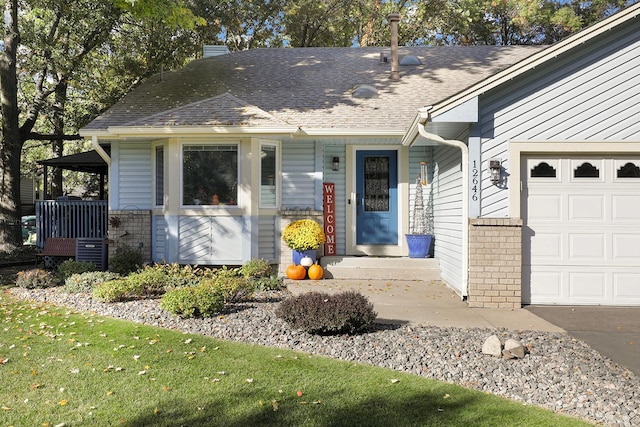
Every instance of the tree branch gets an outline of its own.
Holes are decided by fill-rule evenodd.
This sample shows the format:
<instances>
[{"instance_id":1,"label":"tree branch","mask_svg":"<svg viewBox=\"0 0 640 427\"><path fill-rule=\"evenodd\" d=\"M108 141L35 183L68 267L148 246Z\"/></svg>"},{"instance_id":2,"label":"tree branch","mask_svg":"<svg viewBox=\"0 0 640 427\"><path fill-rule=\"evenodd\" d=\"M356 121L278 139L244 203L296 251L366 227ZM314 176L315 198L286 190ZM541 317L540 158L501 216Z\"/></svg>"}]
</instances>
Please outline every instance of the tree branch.
<instances>
[{"instance_id":1,"label":"tree branch","mask_svg":"<svg viewBox=\"0 0 640 427\"><path fill-rule=\"evenodd\" d=\"M78 140L85 139L81 135L77 134L69 135L44 134L43 134L35 132L30 132L23 134L24 141L31 140L45 141L64 140L70 141L73 140Z\"/></svg>"}]
</instances>

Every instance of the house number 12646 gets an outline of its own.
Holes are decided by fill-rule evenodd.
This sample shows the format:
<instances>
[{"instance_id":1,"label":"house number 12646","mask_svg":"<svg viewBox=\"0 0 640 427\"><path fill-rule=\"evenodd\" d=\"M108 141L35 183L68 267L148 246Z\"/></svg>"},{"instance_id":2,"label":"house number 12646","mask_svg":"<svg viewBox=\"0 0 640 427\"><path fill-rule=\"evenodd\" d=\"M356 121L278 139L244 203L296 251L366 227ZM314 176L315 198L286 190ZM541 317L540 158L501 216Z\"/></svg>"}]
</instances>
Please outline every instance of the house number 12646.
<instances>
[{"instance_id":1,"label":"house number 12646","mask_svg":"<svg viewBox=\"0 0 640 427\"><path fill-rule=\"evenodd\" d=\"M478 200L478 194L479 174L479 170L477 166L477 161L475 160L474 159L473 164L471 171L472 183L471 191L472 189L471 198L474 202Z\"/></svg>"}]
</instances>

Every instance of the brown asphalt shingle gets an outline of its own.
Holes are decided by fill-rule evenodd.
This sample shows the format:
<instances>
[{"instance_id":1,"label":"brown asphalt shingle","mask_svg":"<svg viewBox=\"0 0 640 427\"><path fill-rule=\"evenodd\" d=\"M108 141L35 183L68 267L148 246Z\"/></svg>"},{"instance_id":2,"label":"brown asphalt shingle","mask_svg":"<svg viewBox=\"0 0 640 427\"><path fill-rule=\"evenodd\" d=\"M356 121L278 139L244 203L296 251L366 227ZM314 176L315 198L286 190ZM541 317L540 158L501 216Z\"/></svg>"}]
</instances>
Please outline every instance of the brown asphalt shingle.
<instances>
[{"instance_id":1,"label":"brown asphalt shingle","mask_svg":"<svg viewBox=\"0 0 640 427\"><path fill-rule=\"evenodd\" d=\"M310 48L256 49L193 61L184 68L150 78L86 127L86 131L104 129L113 126L255 126L268 127L289 125L311 128L403 130L409 126L418 108L441 101L540 50L542 46L472 46L468 47L400 47L400 58L409 54L416 55L423 65L400 67L401 79L396 81L389 80L390 62L380 62L380 52L390 57L389 48ZM377 98L355 99L350 92L358 84L369 84L379 89Z\"/></svg>"}]
</instances>

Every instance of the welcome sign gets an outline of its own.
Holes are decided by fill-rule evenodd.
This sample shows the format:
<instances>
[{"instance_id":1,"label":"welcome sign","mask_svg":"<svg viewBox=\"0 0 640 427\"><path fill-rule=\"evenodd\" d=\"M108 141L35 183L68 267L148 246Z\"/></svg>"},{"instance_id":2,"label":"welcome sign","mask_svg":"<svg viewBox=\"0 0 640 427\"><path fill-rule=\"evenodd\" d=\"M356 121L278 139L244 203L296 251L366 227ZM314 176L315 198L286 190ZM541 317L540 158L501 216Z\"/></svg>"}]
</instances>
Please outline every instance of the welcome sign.
<instances>
[{"instance_id":1,"label":"welcome sign","mask_svg":"<svg viewBox=\"0 0 640 427\"><path fill-rule=\"evenodd\" d=\"M323 201L324 213L323 217L324 221L324 230L326 238L326 241L324 249L324 254L329 256L336 254L336 243L335 236L336 232L335 227L336 220L335 215L335 196L334 191L335 187L335 183L323 183Z\"/></svg>"}]
</instances>

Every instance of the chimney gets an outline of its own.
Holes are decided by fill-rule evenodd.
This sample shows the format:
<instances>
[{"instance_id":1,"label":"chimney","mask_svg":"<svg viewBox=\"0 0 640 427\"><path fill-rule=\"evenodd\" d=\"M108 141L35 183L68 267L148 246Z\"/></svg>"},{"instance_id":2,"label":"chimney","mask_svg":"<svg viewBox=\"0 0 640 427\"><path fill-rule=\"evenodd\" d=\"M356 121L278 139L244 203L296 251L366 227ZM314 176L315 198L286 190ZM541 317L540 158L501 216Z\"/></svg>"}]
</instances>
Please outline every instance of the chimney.
<instances>
[{"instance_id":1,"label":"chimney","mask_svg":"<svg viewBox=\"0 0 640 427\"><path fill-rule=\"evenodd\" d=\"M390 24L391 34L391 70L390 79L395 80L400 80L399 69L398 46L398 23L400 19L399 14L393 13L386 16Z\"/></svg>"}]
</instances>

